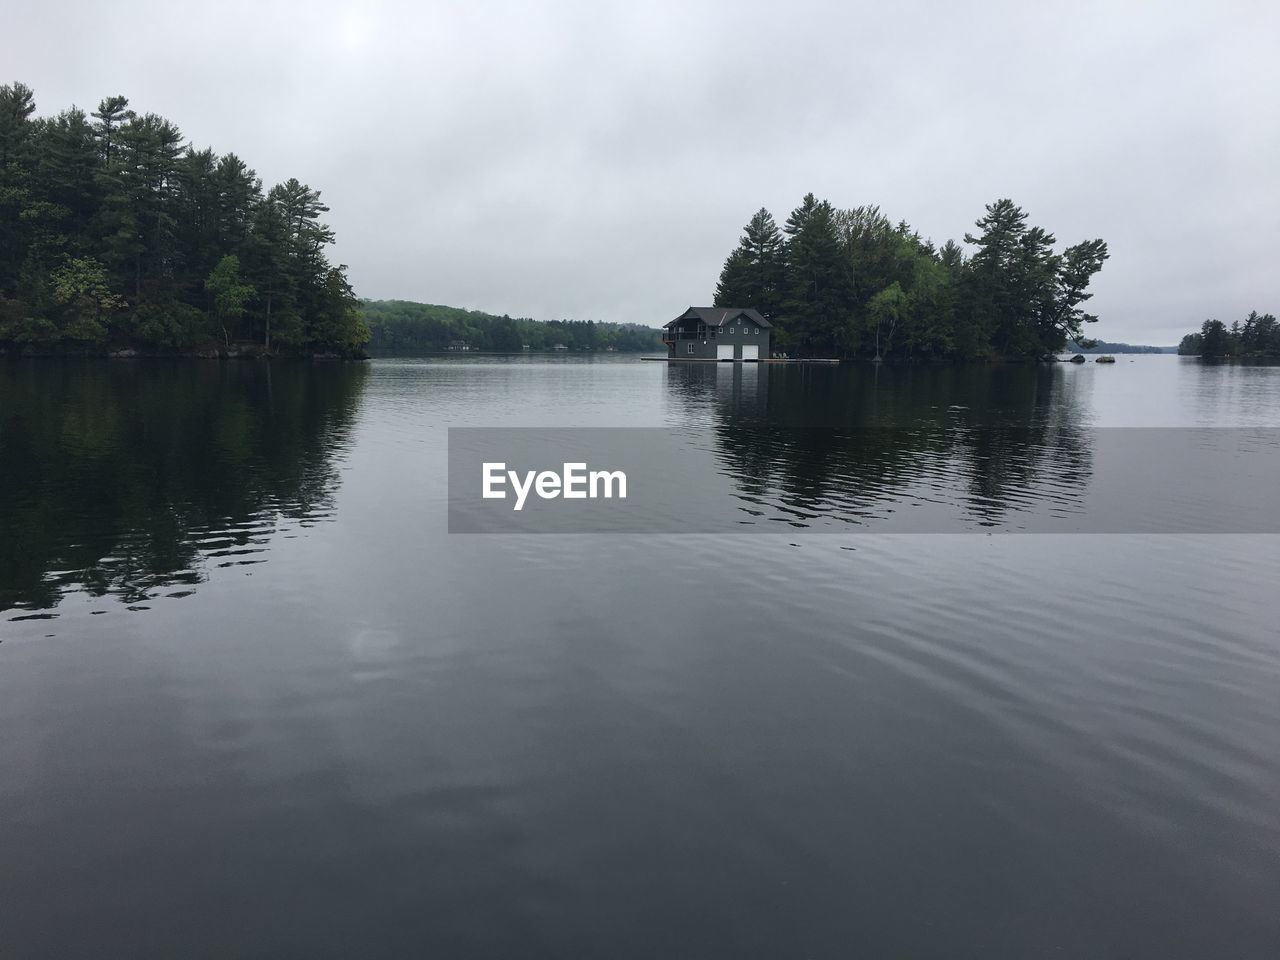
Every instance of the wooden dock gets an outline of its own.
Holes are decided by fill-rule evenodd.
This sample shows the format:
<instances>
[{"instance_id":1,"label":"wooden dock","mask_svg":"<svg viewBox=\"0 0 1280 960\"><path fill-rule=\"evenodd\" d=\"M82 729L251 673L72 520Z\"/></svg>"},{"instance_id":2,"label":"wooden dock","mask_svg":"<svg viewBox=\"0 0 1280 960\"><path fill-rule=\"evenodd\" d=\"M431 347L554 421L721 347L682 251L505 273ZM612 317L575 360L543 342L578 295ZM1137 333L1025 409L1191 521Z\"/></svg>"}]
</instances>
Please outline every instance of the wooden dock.
<instances>
[{"instance_id":1,"label":"wooden dock","mask_svg":"<svg viewBox=\"0 0 1280 960\"><path fill-rule=\"evenodd\" d=\"M745 363L764 364L839 364L841 360L833 358L776 358L749 360L735 359L705 358L690 357L686 358L678 357L652 357L647 356L639 358L643 361L675 363L708 363L741 364Z\"/></svg>"}]
</instances>

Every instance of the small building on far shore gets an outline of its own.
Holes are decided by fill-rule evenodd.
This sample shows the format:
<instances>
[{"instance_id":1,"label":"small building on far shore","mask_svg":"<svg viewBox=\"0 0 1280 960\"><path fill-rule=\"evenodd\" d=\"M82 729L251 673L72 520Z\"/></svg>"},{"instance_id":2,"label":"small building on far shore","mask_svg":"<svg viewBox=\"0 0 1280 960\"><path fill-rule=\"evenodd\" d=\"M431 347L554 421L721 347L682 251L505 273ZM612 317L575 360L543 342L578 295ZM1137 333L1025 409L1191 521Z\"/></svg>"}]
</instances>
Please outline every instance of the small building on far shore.
<instances>
[{"instance_id":1,"label":"small building on far shore","mask_svg":"<svg viewBox=\"0 0 1280 960\"><path fill-rule=\"evenodd\" d=\"M664 325L662 340L668 346L668 359L738 361L750 362L769 359L772 324L753 308L689 307L686 312Z\"/></svg>"}]
</instances>

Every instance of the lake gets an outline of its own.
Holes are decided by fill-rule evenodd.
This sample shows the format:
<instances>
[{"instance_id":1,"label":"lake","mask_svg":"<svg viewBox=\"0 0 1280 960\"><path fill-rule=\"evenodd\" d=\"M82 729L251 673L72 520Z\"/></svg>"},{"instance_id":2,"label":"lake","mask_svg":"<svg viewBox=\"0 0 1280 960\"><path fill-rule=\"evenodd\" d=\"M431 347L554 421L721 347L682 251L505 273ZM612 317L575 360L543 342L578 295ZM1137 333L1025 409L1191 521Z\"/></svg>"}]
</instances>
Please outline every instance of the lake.
<instances>
[{"instance_id":1,"label":"lake","mask_svg":"<svg viewBox=\"0 0 1280 960\"><path fill-rule=\"evenodd\" d=\"M1242 499L1218 526L1195 524L1215 499L1200 479L1175 506L1143 493L1177 471L1140 455L1121 462L1103 450L1123 430L1178 428L1265 441L1280 424L1280 367L1216 365L1170 356L1121 356L1116 366L674 366L622 357L377 360L364 365L130 361L12 361L0 364L0 957L264 957L1268 957L1280 951L1280 536L1241 533ZM560 534L450 533L449 429L661 428L701 460L677 491L738 526ZM1062 520L1109 483L1136 503L1089 532L1041 533L1031 517ZM1259 530L1274 522L1277 485L1258 487L1254 482ZM1213 470L1229 488L1237 459L1222 456Z\"/></svg>"}]
</instances>

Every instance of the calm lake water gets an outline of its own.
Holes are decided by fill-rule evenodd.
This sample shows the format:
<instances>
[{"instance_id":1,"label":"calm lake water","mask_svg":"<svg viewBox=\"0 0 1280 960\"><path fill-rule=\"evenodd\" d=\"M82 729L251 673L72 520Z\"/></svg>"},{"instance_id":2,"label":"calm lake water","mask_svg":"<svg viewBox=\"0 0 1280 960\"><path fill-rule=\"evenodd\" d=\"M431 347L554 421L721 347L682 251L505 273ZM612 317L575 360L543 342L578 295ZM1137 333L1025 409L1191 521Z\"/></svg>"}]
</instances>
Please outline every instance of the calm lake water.
<instances>
[{"instance_id":1,"label":"calm lake water","mask_svg":"<svg viewBox=\"0 0 1280 960\"><path fill-rule=\"evenodd\" d=\"M0 366L0 957L911 957L1270 958L1280 947L1280 536L1183 534L1013 534L1023 505L1091 484L1093 427L1280 427L1280 370L1143 355L1114 365L936 368L670 366L633 360L379 361L357 366L134 362L11 362ZM693 438L712 466L691 496L737 498L780 534L468 535L447 533L447 427L667 427ZM925 502L971 534L881 534L876 521ZM849 522L858 529L808 537L807 528Z\"/></svg>"}]
</instances>

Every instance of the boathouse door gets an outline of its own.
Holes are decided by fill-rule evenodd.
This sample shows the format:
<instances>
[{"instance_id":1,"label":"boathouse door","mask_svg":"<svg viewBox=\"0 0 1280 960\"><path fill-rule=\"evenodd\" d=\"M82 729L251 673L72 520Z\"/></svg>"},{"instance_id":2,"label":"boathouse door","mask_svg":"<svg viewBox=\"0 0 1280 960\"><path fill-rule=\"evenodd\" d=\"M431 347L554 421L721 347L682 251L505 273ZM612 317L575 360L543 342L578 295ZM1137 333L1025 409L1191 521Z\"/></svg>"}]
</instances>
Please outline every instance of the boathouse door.
<instances>
[{"instance_id":1,"label":"boathouse door","mask_svg":"<svg viewBox=\"0 0 1280 960\"><path fill-rule=\"evenodd\" d=\"M731 344L717 344L717 352L716 357L718 361L730 360L734 360L734 346Z\"/></svg>"},{"instance_id":2,"label":"boathouse door","mask_svg":"<svg viewBox=\"0 0 1280 960\"><path fill-rule=\"evenodd\" d=\"M752 344L748 345L744 344L742 347L742 360L747 361L758 361L759 357L759 344Z\"/></svg>"}]
</instances>

